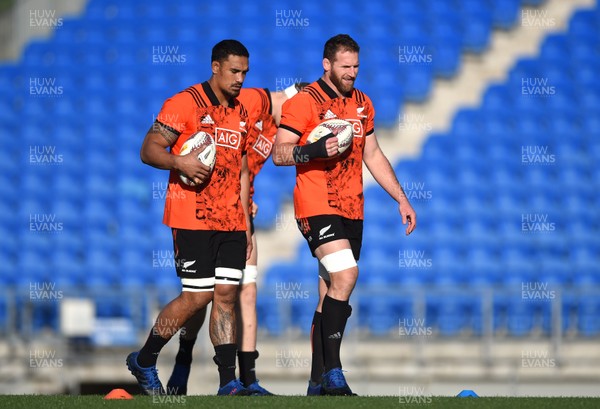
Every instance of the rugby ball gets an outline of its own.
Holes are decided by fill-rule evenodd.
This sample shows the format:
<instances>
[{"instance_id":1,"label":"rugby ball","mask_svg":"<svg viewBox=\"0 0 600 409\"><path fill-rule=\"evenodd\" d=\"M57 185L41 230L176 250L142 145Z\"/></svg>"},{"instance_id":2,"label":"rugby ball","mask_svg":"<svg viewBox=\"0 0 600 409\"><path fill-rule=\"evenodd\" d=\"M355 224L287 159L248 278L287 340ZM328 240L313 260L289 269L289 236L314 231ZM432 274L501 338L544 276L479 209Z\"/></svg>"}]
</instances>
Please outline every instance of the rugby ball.
<instances>
[{"instance_id":1,"label":"rugby ball","mask_svg":"<svg viewBox=\"0 0 600 409\"><path fill-rule=\"evenodd\" d=\"M200 131L191 136L183 145L179 154L180 156L185 155L191 152L197 153L198 160L213 170L216 160L216 145L212 136L206 132ZM180 178L183 183L189 186L197 186L194 182L181 172L180 174Z\"/></svg>"},{"instance_id":2,"label":"rugby ball","mask_svg":"<svg viewBox=\"0 0 600 409\"><path fill-rule=\"evenodd\" d=\"M329 119L319 124L312 130L307 138L307 143L313 143L325 136L331 133L338 138L338 150L340 154L347 150L351 146L353 139L353 128L351 123L345 120L339 119Z\"/></svg>"}]
</instances>

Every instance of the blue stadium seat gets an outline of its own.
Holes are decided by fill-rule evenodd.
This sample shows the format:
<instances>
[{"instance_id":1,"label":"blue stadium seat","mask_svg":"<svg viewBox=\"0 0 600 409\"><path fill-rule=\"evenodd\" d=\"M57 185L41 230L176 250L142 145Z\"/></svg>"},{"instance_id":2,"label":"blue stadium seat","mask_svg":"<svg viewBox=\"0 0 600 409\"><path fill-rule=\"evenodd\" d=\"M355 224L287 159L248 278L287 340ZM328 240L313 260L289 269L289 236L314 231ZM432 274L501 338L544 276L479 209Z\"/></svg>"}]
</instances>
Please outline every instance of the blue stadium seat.
<instances>
[{"instance_id":1,"label":"blue stadium seat","mask_svg":"<svg viewBox=\"0 0 600 409\"><path fill-rule=\"evenodd\" d=\"M456 336L462 331L466 330L469 326L471 318L471 311L470 307L467 303L468 299L460 295L454 296L444 296L441 297L438 306L437 325L440 335L445 336Z\"/></svg>"},{"instance_id":2,"label":"blue stadium seat","mask_svg":"<svg viewBox=\"0 0 600 409\"><path fill-rule=\"evenodd\" d=\"M553 62L563 60L565 55L568 53L569 47L568 39L564 35L558 34L549 34L543 41L541 48L541 56L545 59L551 60Z\"/></svg>"},{"instance_id":3,"label":"blue stadium seat","mask_svg":"<svg viewBox=\"0 0 600 409\"><path fill-rule=\"evenodd\" d=\"M600 301L598 297L593 295L587 295L583 294L580 298L578 305L578 310L577 314L578 320L578 330L581 335L588 337L592 337L597 336L600 332Z\"/></svg>"},{"instance_id":4,"label":"blue stadium seat","mask_svg":"<svg viewBox=\"0 0 600 409\"><path fill-rule=\"evenodd\" d=\"M406 315L405 311L398 307L398 304L404 304L397 296L389 294L380 294L376 297L367 297L368 301L361 305L360 311L362 311L366 323L371 334L377 336L382 336L389 335L392 330L398 329L398 318Z\"/></svg>"},{"instance_id":5,"label":"blue stadium seat","mask_svg":"<svg viewBox=\"0 0 600 409\"><path fill-rule=\"evenodd\" d=\"M494 26L500 28L505 29L509 29L513 27L516 21L519 14L520 8L520 0L508 0L501 2L496 2L492 3L492 17Z\"/></svg>"},{"instance_id":6,"label":"blue stadium seat","mask_svg":"<svg viewBox=\"0 0 600 409\"><path fill-rule=\"evenodd\" d=\"M87 273L82 284L88 288L107 287L115 286L119 281L121 272L123 274L128 273L119 269L116 260L115 254L106 249L91 249L90 251L86 252L84 268Z\"/></svg>"},{"instance_id":7,"label":"blue stadium seat","mask_svg":"<svg viewBox=\"0 0 600 409\"><path fill-rule=\"evenodd\" d=\"M496 285L501 283L503 272L500 262L500 258L495 252L495 246L482 246L478 240L472 239L470 245L470 249L466 255L463 269L463 273L465 280L471 287L475 287L491 285Z\"/></svg>"},{"instance_id":8,"label":"blue stadium seat","mask_svg":"<svg viewBox=\"0 0 600 409\"><path fill-rule=\"evenodd\" d=\"M434 29L432 36L434 44L432 47L433 52L432 57L435 75L444 78L450 78L457 74L461 64L460 55L462 44L458 26L451 25L443 22L434 25Z\"/></svg>"},{"instance_id":9,"label":"blue stadium seat","mask_svg":"<svg viewBox=\"0 0 600 409\"><path fill-rule=\"evenodd\" d=\"M408 101L419 102L423 102L429 95L432 84L433 74L433 67L430 65L420 65L416 66L410 65L403 66L400 75L402 79L403 87L403 93Z\"/></svg>"},{"instance_id":10,"label":"blue stadium seat","mask_svg":"<svg viewBox=\"0 0 600 409\"><path fill-rule=\"evenodd\" d=\"M507 108L507 104L511 101L512 97L506 86L503 84L491 84L486 90L483 97L483 108L494 112L503 111Z\"/></svg>"},{"instance_id":11,"label":"blue stadium seat","mask_svg":"<svg viewBox=\"0 0 600 409\"><path fill-rule=\"evenodd\" d=\"M259 292L259 295L257 299L257 310L258 324L261 328L265 328L271 336L276 336L282 335L285 329L284 318L282 312L282 304L274 297Z\"/></svg>"},{"instance_id":12,"label":"blue stadium seat","mask_svg":"<svg viewBox=\"0 0 600 409\"><path fill-rule=\"evenodd\" d=\"M463 48L467 51L476 53L480 53L486 50L490 40L491 35L492 17L492 11L479 2L467 0L462 0L460 5L461 9L461 13L463 34Z\"/></svg>"},{"instance_id":13,"label":"blue stadium seat","mask_svg":"<svg viewBox=\"0 0 600 409\"><path fill-rule=\"evenodd\" d=\"M300 329L303 334L310 335L312 322L316 306L318 302L318 291L316 287L316 280L311 280L307 282L302 282L294 283L299 285L290 287L293 289L288 294L291 298L292 325Z\"/></svg>"},{"instance_id":14,"label":"blue stadium seat","mask_svg":"<svg viewBox=\"0 0 600 409\"><path fill-rule=\"evenodd\" d=\"M520 293L510 298L507 306L506 315L507 330L510 335L516 337L521 337L529 335L535 328L536 316L536 307L534 302L523 299Z\"/></svg>"}]
</instances>

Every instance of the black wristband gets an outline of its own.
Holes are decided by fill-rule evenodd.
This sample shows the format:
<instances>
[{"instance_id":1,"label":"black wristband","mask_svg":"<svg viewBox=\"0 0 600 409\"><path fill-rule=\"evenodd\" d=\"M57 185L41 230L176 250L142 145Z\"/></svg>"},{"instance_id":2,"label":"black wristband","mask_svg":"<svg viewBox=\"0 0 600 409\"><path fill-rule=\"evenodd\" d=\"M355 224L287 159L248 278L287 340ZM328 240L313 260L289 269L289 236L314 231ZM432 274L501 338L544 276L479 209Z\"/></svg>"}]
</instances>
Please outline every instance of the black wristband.
<instances>
[{"instance_id":1,"label":"black wristband","mask_svg":"<svg viewBox=\"0 0 600 409\"><path fill-rule=\"evenodd\" d=\"M295 146L293 149L293 159L296 164L306 163L313 159L320 158L328 158L327 150L325 145L327 140L328 139L334 136L332 132L313 143L300 146Z\"/></svg>"}]
</instances>

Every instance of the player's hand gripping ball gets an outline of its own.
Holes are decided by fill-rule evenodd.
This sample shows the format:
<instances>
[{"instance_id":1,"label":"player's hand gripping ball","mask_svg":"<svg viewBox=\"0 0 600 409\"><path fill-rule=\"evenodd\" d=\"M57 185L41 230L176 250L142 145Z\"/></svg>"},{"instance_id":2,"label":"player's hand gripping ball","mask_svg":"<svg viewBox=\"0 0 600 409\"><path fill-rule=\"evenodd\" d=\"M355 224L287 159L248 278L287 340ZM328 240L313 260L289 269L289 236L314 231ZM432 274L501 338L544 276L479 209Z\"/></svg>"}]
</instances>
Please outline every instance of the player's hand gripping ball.
<instances>
[{"instance_id":1,"label":"player's hand gripping ball","mask_svg":"<svg viewBox=\"0 0 600 409\"><path fill-rule=\"evenodd\" d=\"M313 143L326 136L333 134L338 140L338 149L340 155L347 150L352 144L353 138L353 128L351 123L345 120L339 119L331 119L323 122L315 127L311 132L307 138L307 143Z\"/></svg>"},{"instance_id":2,"label":"player's hand gripping ball","mask_svg":"<svg viewBox=\"0 0 600 409\"><path fill-rule=\"evenodd\" d=\"M183 145L180 152L180 156L185 155L191 152L197 153L197 157L200 162L209 167L212 172L216 161L216 145L214 140L210 134L201 131L192 135ZM196 183L194 182L184 174L180 173L180 178L183 183L190 186L196 186Z\"/></svg>"}]
</instances>

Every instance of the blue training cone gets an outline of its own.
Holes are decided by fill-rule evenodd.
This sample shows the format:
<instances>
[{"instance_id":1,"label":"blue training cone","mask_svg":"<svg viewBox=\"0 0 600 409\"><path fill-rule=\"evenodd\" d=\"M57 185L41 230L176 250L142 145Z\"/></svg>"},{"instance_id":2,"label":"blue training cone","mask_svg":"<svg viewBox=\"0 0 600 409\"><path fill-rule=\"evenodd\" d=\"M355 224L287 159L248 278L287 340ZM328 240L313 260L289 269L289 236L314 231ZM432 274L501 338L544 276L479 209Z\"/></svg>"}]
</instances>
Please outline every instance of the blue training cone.
<instances>
[{"instance_id":1,"label":"blue training cone","mask_svg":"<svg viewBox=\"0 0 600 409\"><path fill-rule=\"evenodd\" d=\"M479 396L472 390L463 390L456 396L459 397L472 397L476 398Z\"/></svg>"}]
</instances>

